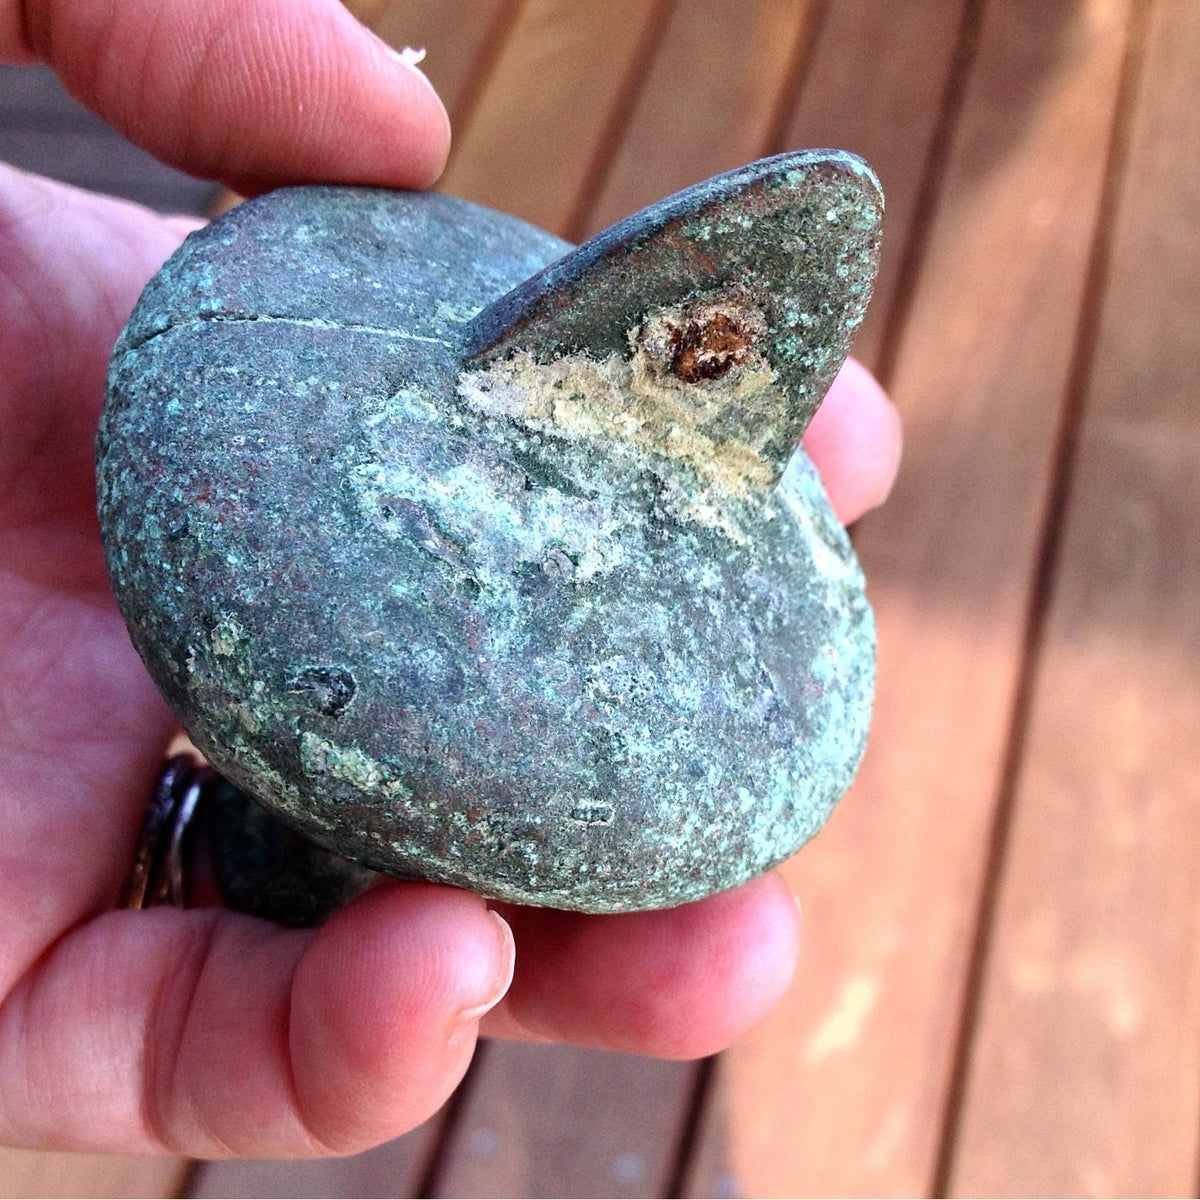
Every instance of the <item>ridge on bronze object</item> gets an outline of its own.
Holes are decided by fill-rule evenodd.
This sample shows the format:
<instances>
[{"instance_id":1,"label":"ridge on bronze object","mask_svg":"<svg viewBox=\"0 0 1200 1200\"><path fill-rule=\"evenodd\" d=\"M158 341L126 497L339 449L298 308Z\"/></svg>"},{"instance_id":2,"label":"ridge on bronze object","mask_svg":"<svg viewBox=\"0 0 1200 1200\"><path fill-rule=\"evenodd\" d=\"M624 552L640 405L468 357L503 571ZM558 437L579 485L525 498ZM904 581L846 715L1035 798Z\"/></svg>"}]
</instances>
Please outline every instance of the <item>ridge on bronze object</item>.
<instances>
[{"instance_id":1,"label":"ridge on bronze object","mask_svg":"<svg viewBox=\"0 0 1200 1200\"><path fill-rule=\"evenodd\" d=\"M600 912L675 905L742 883L790 855L818 830L853 777L866 741L874 677L874 626L855 555L798 440L843 360L868 302L878 258L883 202L877 179L860 159L840 151L802 151L762 160L677 193L574 248L513 218L443 195L342 187L287 188L244 204L190 237L147 287L115 349L98 442L100 518L112 584L135 646L192 739L230 784L209 816L215 866L229 903L284 920L313 921L378 872L455 884L504 900Z\"/></svg>"}]
</instances>

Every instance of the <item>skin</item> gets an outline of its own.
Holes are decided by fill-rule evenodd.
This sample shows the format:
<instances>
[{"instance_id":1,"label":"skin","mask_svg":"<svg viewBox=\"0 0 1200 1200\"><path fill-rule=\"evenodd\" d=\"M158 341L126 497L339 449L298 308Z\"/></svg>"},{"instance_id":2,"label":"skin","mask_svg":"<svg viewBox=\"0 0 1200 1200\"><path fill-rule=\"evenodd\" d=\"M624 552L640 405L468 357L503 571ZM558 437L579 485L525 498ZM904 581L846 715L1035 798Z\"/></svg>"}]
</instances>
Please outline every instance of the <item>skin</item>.
<instances>
[{"instance_id":1,"label":"skin","mask_svg":"<svg viewBox=\"0 0 1200 1200\"><path fill-rule=\"evenodd\" d=\"M789 985L799 950L798 908L778 875L674 911L603 917L498 907L448 887L392 884L370 892L317 931L292 931L222 909L117 911L114 907L173 722L130 646L107 586L94 513L92 446L109 351L142 286L189 229L189 224L0 167L0 707L0 1141L30 1147L178 1153L201 1157L314 1155L358 1151L406 1131L437 1109L461 1078L480 1033L690 1058L720 1049L767 1013ZM444 111L428 83L329 0L117 0L0 4L0 58L50 62L78 98L167 162L250 193L288 182L334 180L400 187L428 186L442 170L450 136ZM901 435L894 410L866 370L848 363L805 438L841 518L850 522L884 498L896 473Z\"/></svg>"}]
</instances>

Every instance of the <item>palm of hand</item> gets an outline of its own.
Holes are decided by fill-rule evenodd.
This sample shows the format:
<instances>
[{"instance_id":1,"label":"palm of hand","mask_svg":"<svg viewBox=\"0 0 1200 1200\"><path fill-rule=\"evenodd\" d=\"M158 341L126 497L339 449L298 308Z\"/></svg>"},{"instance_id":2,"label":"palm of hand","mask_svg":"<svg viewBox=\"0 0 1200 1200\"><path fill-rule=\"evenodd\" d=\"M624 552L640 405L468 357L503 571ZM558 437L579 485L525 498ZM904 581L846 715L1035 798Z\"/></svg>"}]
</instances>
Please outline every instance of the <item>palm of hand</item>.
<instances>
[{"instance_id":1,"label":"palm of hand","mask_svg":"<svg viewBox=\"0 0 1200 1200\"><path fill-rule=\"evenodd\" d=\"M133 653L109 593L96 529L91 441L102 393L108 346L146 275L178 239L171 227L134 208L67 191L12 172L0 187L0 352L6 367L0 398L0 622L0 750L5 762L6 862L0 880L5 911L28 916L27 942L10 948L4 962L5 978L45 945L48 933L112 903L145 790L171 721Z\"/></svg>"}]
</instances>

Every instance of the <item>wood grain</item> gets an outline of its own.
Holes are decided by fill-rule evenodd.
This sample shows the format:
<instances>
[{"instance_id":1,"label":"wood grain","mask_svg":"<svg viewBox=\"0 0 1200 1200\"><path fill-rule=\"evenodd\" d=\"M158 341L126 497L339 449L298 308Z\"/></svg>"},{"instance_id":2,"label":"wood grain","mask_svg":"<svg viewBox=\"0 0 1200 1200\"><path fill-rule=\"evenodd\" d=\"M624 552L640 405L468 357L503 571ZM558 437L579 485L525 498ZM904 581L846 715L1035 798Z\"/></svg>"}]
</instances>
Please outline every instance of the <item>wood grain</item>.
<instances>
[{"instance_id":1,"label":"wood grain","mask_svg":"<svg viewBox=\"0 0 1200 1200\"><path fill-rule=\"evenodd\" d=\"M746 1184L737 1174L729 1143L730 1114L728 1101L727 1062L725 1056L717 1056L714 1070L698 1113L689 1155L682 1167L678 1195L691 1198L715 1198L719 1200L747 1195Z\"/></svg>"},{"instance_id":2,"label":"wood grain","mask_svg":"<svg viewBox=\"0 0 1200 1200\"><path fill-rule=\"evenodd\" d=\"M493 1043L445 1150L445 1170L436 1183L433 1195L452 1197L633 1197L662 1195L675 1167L675 1149L683 1132L695 1066L573 1047Z\"/></svg>"},{"instance_id":3,"label":"wood grain","mask_svg":"<svg viewBox=\"0 0 1200 1200\"><path fill-rule=\"evenodd\" d=\"M343 1197L389 1197L418 1195L427 1164L435 1149L440 1132L440 1119L434 1118L409 1134L361 1154L335 1159L239 1160L198 1164L187 1195L194 1198L242 1196L264 1198Z\"/></svg>"},{"instance_id":4,"label":"wood grain","mask_svg":"<svg viewBox=\"0 0 1200 1200\"><path fill-rule=\"evenodd\" d=\"M1074 8L1014 2L988 7L922 275L918 281L893 387L909 429L910 456L888 507L862 523L858 540L876 606L880 637L879 687L873 739L857 784L822 835L788 866L807 914L808 947L796 986L783 1006L729 1056L730 1139L734 1170L752 1195L926 1194L933 1184L975 925L1009 730L1041 525L1054 468L1052 451L1089 255L1126 32L1127 4Z\"/></svg>"},{"instance_id":5,"label":"wood grain","mask_svg":"<svg viewBox=\"0 0 1200 1200\"><path fill-rule=\"evenodd\" d=\"M648 0L609 0L605 3L580 5L567 0L527 0L497 59L486 91L476 106L466 130L455 146L439 189L505 211L565 237L587 189L594 162L602 155L613 123L636 88L642 59L652 50L665 8Z\"/></svg>"},{"instance_id":6,"label":"wood grain","mask_svg":"<svg viewBox=\"0 0 1200 1200\"><path fill-rule=\"evenodd\" d=\"M1051 609L1046 628L951 1181L954 1195L1194 1195L1200 1119L1200 762L1193 749L1200 726L1200 537L1200 422L1196 402L1196 369L1200 359L1200 258L1196 219L1200 182L1200 112L1179 100L1194 83L1200 7L1177 1L1155 5L1128 156Z\"/></svg>"},{"instance_id":7,"label":"wood grain","mask_svg":"<svg viewBox=\"0 0 1200 1200\"><path fill-rule=\"evenodd\" d=\"M748 5L738 0L691 0L674 8L602 186L588 203L576 234L583 238L627 215L686 186L766 154L780 99L786 93L796 54L813 19L815 0L762 0Z\"/></svg>"},{"instance_id":8,"label":"wood grain","mask_svg":"<svg viewBox=\"0 0 1200 1200\"><path fill-rule=\"evenodd\" d=\"M839 147L858 153L874 166L884 186L887 209L882 259L873 302L852 347L855 355L872 366L877 365L881 335L903 289L912 285L912 279L901 280L901 265L915 230L922 189L935 148L944 95L966 63L954 63L964 16L964 0L899 0L885 5L873 0L840 0L827 6L793 111L786 116L774 151L817 146Z\"/></svg>"},{"instance_id":9,"label":"wood grain","mask_svg":"<svg viewBox=\"0 0 1200 1200\"><path fill-rule=\"evenodd\" d=\"M162 212L202 214L217 191L216 186L166 166L118 134L112 128L71 98L48 67L0 65L0 160L12 166L77 186L133 200Z\"/></svg>"},{"instance_id":10,"label":"wood grain","mask_svg":"<svg viewBox=\"0 0 1200 1200\"><path fill-rule=\"evenodd\" d=\"M407 46L426 50L426 58L419 66L434 85L449 113L454 138L466 128L473 105L489 84L491 63L502 47L508 23L520 8L510 0L405 0L404 4L377 3L367 22L386 41L397 49Z\"/></svg>"},{"instance_id":11,"label":"wood grain","mask_svg":"<svg viewBox=\"0 0 1200 1200\"><path fill-rule=\"evenodd\" d=\"M53 1198L94 1197L98 1200L127 1197L171 1197L179 1195L188 1170L188 1162L176 1158L123 1155L39 1152L0 1147L0 1199L38 1197Z\"/></svg>"}]
</instances>

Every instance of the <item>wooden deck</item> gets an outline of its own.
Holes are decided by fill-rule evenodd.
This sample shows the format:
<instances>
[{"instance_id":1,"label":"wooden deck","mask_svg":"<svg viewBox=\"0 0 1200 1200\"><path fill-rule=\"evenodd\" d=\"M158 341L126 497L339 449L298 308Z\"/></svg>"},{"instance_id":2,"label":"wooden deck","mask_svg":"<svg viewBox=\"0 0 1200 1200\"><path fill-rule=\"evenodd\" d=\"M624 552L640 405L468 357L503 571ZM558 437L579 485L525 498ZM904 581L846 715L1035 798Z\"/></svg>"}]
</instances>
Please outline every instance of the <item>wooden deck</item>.
<instances>
[{"instance_id":1,"label":"wooden deck","mask_svg":"<svg viewBox=\"0 0 1200 1200\"><path fill-rule=\"evenodd\" d=\"M889 385L907 421L906 466L890 503L855 530L880 626L880 687L871 747L857 784L825 832L786 868L806 912L807 947L793 992L765 1024L716 1061L681 1065L565 1048L487 1044L452 1104L424 1128L370 1154L336 1162L185 1164L11 1153L0 1157L3 1195L402 1196L1194 1195L1200 1185L1200 183L1200 4L1179 0L357 0L353 8L393 43L428 47L427 70L449 104L457 139L443 187L578 239L675 188L761 155L796 146L838 145L865 154L885 182L890 213L880 288L856 351Z\"/></svg>"}]
</instances>

